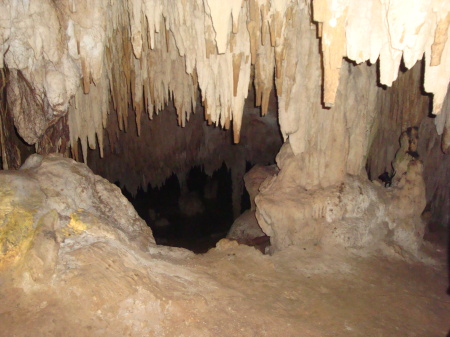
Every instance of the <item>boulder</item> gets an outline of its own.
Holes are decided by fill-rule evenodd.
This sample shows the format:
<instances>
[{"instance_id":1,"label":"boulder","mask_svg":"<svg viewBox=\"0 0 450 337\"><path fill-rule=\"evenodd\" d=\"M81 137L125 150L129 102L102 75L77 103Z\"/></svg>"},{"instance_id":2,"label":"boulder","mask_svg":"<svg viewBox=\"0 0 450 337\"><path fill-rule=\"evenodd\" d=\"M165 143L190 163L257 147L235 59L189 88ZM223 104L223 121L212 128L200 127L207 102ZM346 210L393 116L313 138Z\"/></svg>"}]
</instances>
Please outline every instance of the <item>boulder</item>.
<instances>
[{"instance_id":1,"label":"boulder","mask_svg":"<svg viewBox=\"0 0 450 337\"><path fill-rule=\"evenodd\" d=\"M130 203L122 194L119 188L93 173L87 166L58 155L51 155L44 157L32 154L19 171L2 171L0 175L0 265L18 261L28 252L33 242L37 242L31 252L34 261L41 260L38 265L49 267L57 254L59 244L74 235L84 235L91 240L99 240L107 238L114 238L143 250L155 243L151 230L139 216Z\"/></svg>"}]
</instances>

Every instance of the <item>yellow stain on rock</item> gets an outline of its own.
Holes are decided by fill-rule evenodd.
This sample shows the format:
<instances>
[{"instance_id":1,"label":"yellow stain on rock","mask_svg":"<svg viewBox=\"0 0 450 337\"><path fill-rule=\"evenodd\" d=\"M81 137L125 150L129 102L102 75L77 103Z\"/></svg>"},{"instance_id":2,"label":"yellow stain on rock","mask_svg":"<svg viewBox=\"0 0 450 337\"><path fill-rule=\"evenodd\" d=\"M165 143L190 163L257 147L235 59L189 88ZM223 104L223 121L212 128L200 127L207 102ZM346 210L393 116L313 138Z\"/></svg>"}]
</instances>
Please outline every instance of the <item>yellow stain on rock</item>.
<instances>
[{"instance_id":1,"label":"yellow stain on rock","mask_svg":"<svg viewBox=\"0 0 450 337\"><path fill-rule=\"evenodd\" d=\"M4 222L0 226L0 267L9 262L14 262L28 250L32 241L35 231L33 227L33 218L35 212L22 209L15 209L4 216Z\"/></svg>"},{"instance_id":2,"label":"yellow stain on rock","mask_svg":"<svg viewBox=\"0 0 450 337\"><path fill-rule=\"evenodd\" d=\"M65 236L69 236L78 235L85 231L88 227L86 223L82 221L82 212L85 210L80 209L76 212L74 212L69 215L71 219L69 223L62 231Z\"/></svg>"}]
</instances>

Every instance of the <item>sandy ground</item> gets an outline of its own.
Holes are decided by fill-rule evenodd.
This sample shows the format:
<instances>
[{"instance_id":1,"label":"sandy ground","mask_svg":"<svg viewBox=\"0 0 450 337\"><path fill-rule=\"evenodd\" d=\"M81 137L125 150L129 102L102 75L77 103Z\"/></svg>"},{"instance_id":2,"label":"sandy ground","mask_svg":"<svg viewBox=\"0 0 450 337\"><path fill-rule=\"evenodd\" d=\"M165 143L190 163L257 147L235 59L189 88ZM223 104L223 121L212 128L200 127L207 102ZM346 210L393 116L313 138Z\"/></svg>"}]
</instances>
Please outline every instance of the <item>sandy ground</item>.
<instances>
[{"instance_id":1,"label":"sandy ground","mask_svg":"<svg viewBox=\"0 0 450 337\"><path fill-rule=\"evenodd\" d=\"M430 250L437 262L433 265L384 257L362 257L341 251L305 250L300 247L287 249L272 256L263 255L256 249L223 240L217 248L203 255L195 255L185 250L156 246L147 253L131 249L115 241L99 241L79 245L67 239L60 249L58 261L53 275L45 282L33 281L26 271L22 273L3 271L0 286L0 336L281 336L446 336L450 329L450 297L446 294L448 279L444 248L436 246Z\"/></svg>"}]
</instances>

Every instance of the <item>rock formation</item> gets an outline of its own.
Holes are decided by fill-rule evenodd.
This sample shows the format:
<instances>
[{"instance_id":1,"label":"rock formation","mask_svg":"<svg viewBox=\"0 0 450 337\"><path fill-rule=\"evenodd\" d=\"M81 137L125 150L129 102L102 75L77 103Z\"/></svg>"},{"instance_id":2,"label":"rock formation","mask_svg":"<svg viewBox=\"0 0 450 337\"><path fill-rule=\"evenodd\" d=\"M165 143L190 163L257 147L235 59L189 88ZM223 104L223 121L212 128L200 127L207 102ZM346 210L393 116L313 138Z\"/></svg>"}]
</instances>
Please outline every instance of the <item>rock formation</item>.
<instances>
[{"instance_id":1,"label":"rock formation","mask_svg":"<svg viewBox=\"0 0 450 337\"><path fill-rule=\"evenodd\" d=\"M90 310L73 309L83 322L94 320L95 336L112 320L126 318L108 331L121 335L175 335L169 324L183 322L187 335L256 335L295 335L298 327L308 335L323 335L316 327L299 326L292 317L280 319L279 330L260 322L269 320L271 312L257 311L264 320L241 318L252 308L249 302L235 299L247 296L230 286L218 301L214 294L224 280L206 268L218 262L234 282L241 282L228 262L239 251L255 265L251 268L239 258L247 279L264 289L269 284L293 286L297 267L287 261L306 252L313 261L317 252L372 254L381 252L411 261L439 264L422 251L431 249L422 240L426 224L450 228L450 102L449 88L450 72L450 2L446 0L346 0L126 0L59 0L4 0L0 2L0 150L3 171L0 175L0 261L6 280L0 289L7 292L8 312L16 313L8 286L20 289L19 297L40 308L36 320L60 308L70 308L58 294L67 286L69 296L80 296ZM249 164L272 165L276 154L277 168L255 168L246 178L253 208L235 226L253 224L236 235L248 241L261 233L270 238L272 256L264 256L231 240L222 240L203 260L185 251L156 247L151 231L118 190L97 174L128 189L133 195L140 188L160 186L174 173L182 184L190 168L198 165L210 176L224 164L231 170L233 214L236 218L240 212L245 173ZM198 322L210 311L209 304L226 325L238 317L239 326L221 329L220 322L207 329ZM258 305L272 307L275 296L300 301L299 293L279 290L268 302L258 295ZM46 322L37 335L62 335L61 326ZM42 289L50 291L57 305L38 300ZM269 276L272 262L284 278L280 283ZM47 155L53 152L87 163L90 167L56 155ZM31 151L47 156L33 155L17 170ZM21 332L10 324L8 336ZM240 310L232 313L234 300L240 302ZM372 327L366 335L385 334ZM191 305L196 309L182 321ZM65 321L73 329L75 322L68 317ZM375 181L384 174L386 184ZM81 334L90 334L87 324ZM85 289L86 274L91 284ZM171 226L161 222L161 230ZM8 322L5 311L0 319ZM281 318L287 311L279 308ZM442 334L440 326L433 333Z\"/></svg>"},{"instance_id":2,"label":"rock formation","mask_svg":"<svg viewBox=\"0 0 450 337\"><path fill-rule=\"evenodd\" d=\"M95 175L83 164L54 155L43 157L35 155L29 158L20 171L0 171L0 299L0 336L144 336L237 336L320 336L327 335L346 336L351 331L358 335L376 335L379 331L392 337L415 333L422 335L442 335L448 327L447 313L450 308L441 291L447 285L439 270L443 266L438 263L435 268L413 262L406 266L398 260L356 259L339 251L313 247L292 246L272 256L262 254L255 249L226 239L219 241L216 248L204 255L196 255L186 250L155 245L151 232L116 186ZM365 209L348 199L346 219L354 226ZM371 192L366 184L354 180L345 190L364 188ZM432 283L430 296L413 296ZM405 314L404 307L414 307ZM376 228L371 227L366 239ZM375 315L378 320L366 319ZM343 240L345 234L339 226Z\"/></svg>"},{"instance_id":3,"label":"rock formation","mask_svg":"<svg viewBox=\"0 0 450 337\"><path fill-rule=\"evenodd\" d=\"M44 246L37 250L37 255L27 262L35 269L32 273L40 276L39 268L53 268L60 243L74 235L84 234L86 241L90 240L89 235L97 235L99 231L104 236L144 249L154 241L151 231L122 194L120 189L100 177L95 175L85 165L54 155L44 158L38 155L32 155L24 164L19 171L1 171L1 192L2 206L0 234L2 264L16 261L26 255L35 240L35 236L45 236Z\"/></svg>"},{"instance_id":4,"label":"rock formation","mask_svg":"<svg viewBox=\"0 0 450 337\"><path fill-rule=\"evenodd\" d=\"M266 179L261 186L255 200L257 207L256 217L263 231L270 237L273 250L280 250L293 245L311 248L316 245L339 245L346 248L355 248L359 250L378 250L386 244L392 248L398 246L409 254L416 255L421 244L424 232L424 225L419 216L425 207L425 186L422 174L424 164L404 152L396 158L402 157L405 165L404 172L398 169L395 181L391 187L387 189L371 182L364 176L348 176L341 184L323 189L307 189L302 184L301 170L298 169L298 157L294 156L289 143L285 143L277 158L280 173Z\"/></svg>"},{"instance_id":5,"label":"rock formation","mask_svg":"<svg viewBox=\"0 0 450 337\"><path fill-rule=\"evenodd\" d=\"M229 2L194 0L177 3L163 0L74 2L67 0L58 2L33 0L23 2L3 1L0 7L0 66L7 70L7 111L1 125L8 125L7 115L14 116L14 124L22 138L42 153L70 151L74 158L88 157L88 148L99 148L99 156L105 156L105 145L114 152L122 146L121 155L137 158L141 152L126 145L119 129L142 135L150 131L144 127L143 112L152 118L173 101L178 124L185 127L198 106L202 104L204 117L209 123L233 129L235 143L245 134L245 100L253 83L255 104L266 114L270 111L270 96L276 95L280 129L285 140L289 139L293 153L301 159L302 183L305 187L325 188L342 182L347 174L360 175L368 159L377 166L391 162L393 158L367 158L378 135L384 133L379 122L387 120L383 116L396 108L395 94L404 98L401 106L405 107L414 95L399 95L401 88L387 91L376 86L377 80L381 85L394 86L401 67L409 69L421 59L424 67L423 88L434 95L432 104L437 137L444 152L448 150L450 113L445 99L450 76L448 37L449 6L446 1L417 1L412 5L407 1L366 1L363 6L359 1L254 0ZM126 160L136 169L129 187L133 190L152 181L158 186L168 175L137 168L149 166L144 160ZM416 116L414 125L389 121L396 129L391 135L396 143L399 135L409 127L417 127L429 113L428 106L420 105L422 112L413 115L405 109L395 113L402 121L411 120L410 115ZM2 155L4 167L17 166L21 161L16 152L8 149ZM235 205L242 190L242 171L235 162ZM207 162L223 162L220 151L213 151ZM2 143L10 145L11 129L2 131ZM445 192L436 191L446 204L450 201ZM429 187L426 197L431 209L432 191ZM448 184L448 178L440 175L440 185ZM157 138L159 143L168 143L163 134ZM418 75L413 81L419 96ZM402 86L408 90L413 86L410 81ZM107 177L115 182L117 173ZM148 140L141 145L148 150ZM130 172L123 167L115 171ZM195 156L198 143L190 156ZM159 145L164 153L170 150ZM413 111L420 108L411 104ZM447 217L440 214L439 221Z\"/></svg>"},{"instance_id":6,"label":"rock formation","mask_svg":"<svg viewBox=\"0 0 450 337\"><path fill-rule=\"evenodd\" d=\"M323 105L338 106L337 98L338 88L345 65L341 59L345 56L359 64L368 60L373 64L379 59L379 82L390 87L396 78L402 57L406 68L410 68L425 55L424 89L434 94L433 113L440 114L447 91L450 74L447 39L449 20L449 4L445 1L419 1L411 6L408 1L382 2L371 0L362 4L356 0L344 2L319 0L312 1L268 0L234 1L225 5L217 1L195 0L178 3L160 0L117 2L77 2L67 0L56 4L50 1L2 2L2 13L0 66L4 63L10 70L9 100L19 132L28 143L36 143L48 127L69 111L69 119L71 146L75 147L79 138L86 156L88 143L92 149L96 146L96 133L101 150L103 146L103 128L106 124L111 103L117 114L120 129L127 128L128 100L131 96L139 130L142 112L147 112L152 118L172 97L177 111L179 124L184 126L197 103L197 85L199 86L207 120L226 127L233 125L235 141L239 140L244 103L251 75L251 65L255 66L256 103L266 112L275 74L282 132L286 136L297 132L299 125L290 121L298 121L306 114L297 109L295 90L299 90L313 101L314 92L320 95L321 89L299 80L312 70L321 78L318 53L316 34L320 39L323 79ZM446 111L436 122L439 134L448 129L448 117ZM292 145L296 155L303 150L301 140L293 137ZM352 111L353 116L363 119L357 111ZM445 136L444 148L449 147ZM26 123L32 118L36 123Z\"/></svg>"}]
</instances>

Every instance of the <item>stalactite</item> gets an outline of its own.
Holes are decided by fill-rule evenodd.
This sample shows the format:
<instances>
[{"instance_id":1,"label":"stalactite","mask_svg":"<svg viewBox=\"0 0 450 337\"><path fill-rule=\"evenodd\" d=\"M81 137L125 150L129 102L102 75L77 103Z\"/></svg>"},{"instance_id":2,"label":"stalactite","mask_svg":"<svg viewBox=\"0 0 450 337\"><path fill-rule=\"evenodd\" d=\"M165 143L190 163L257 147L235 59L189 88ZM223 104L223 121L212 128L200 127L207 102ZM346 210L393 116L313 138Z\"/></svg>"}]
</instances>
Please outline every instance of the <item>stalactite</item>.
<instances>
[{"instance_id":1,"label":"stalactite","mask_svg":"<svg viewBox=\"0 0 450 337\"><path fill-rule=\"evenodd\" d=\"M145 189L149 183L154 187L161 186L172 174L176 174L181 184L190 167L202 166L206 174L210 176L224 164L230 169L239 165L244 165L242 175L245 170L245 162L264 165L272 163L275 156L281 145L282 140L278 132L275 94L271 96L268 116L263 117L259 116L259 109L255 109L253 105L253 92L251 91L244 110L240 145L232 145L232 130L226 131L219 128L206 126L198 103L196 113L191 115L191 119L184 128L179 128L176 123L177 119L175 106L172 101L160 115L155 115L152 120L142 117L141 136L137 136L136 131L137 125L131 122L133 118L132 113L128 115L130 128L127 132L117 131L117 114L111 114L108 120L104 159L100 159L99 150L89 151L88 163L91 168L97 173L114 182L119 181L129 192L134 193L140 188ZM236 209L241 204L237 200ZM239 198L239 185L236 194Z\"/></svg>"},{"instance_id":2,"label":"stalactite","mask_svg":"<svg viewBox=\"0 0 450 337\"><path fill-rule=\"evenodd\" d=\"M433 2L417 1L413 3L407 0L391 1L366 1L363 6L360 1L354 0L344 2L337 0L313 0L314 20L320 23L321 29L321 45L324 56L323 60L324 76L324 105L329 106L334 104L337 87L338 75L342 57L347 57L359 63L369 60L373 63L379 58L380 66L380 83L390 86L397 77L401 59L409 70L425 54L426 65L425 78L424 82L426 91L434 94L433 113L440 114L450 78L450 57L448 44L444 42L448 33L448 28L450 5L449 1L437 1Z\"/></svg>"},{"instance_id":3,"label":"stalactite","mask_svg":"<svg viewBox=\"0 0 450 337\"><path fill-rule=\"evenodd\" d=\"M256 102L265 114L274 79L280 102L280 118L285 137L295 132L297 124L283 125L296 80L291 69L297 68L296 61L288 59L289 51L302 38L292 34L296 12L308 11L307 21L315 20L321 41L323 76L323 104L329 107L336 103L343 56L358 63L379 61L380 83L390 85L396 79L401 60L408 69L425 56L424 89L434 94L433 113L440 114L450 78L450 54L448 40L450 3L444 0L411 2L407 0L390 1L288 0L197 0L175 1L168 0L86 1L71 1L31 0L25 2L4 0L0 5L0 67L3 59L9 68L20 71L33 89L35 101L48 103L48 124L70 111L69 123L79 123L70 127L72 147L80 139L83 148L94 147L96 136L102 148L102 128L106 123L105 108L112 102L120 129L127 129L129 105L133 108L139 134L143 112L151 117L164 108L170 99L174 100L180 125L184 127L195 107L198 87L208 123L233 128L235 142L239 141L243 107L250 81L255 80ZM438 119L437 129L444 133L443 148L448 149L449 117L445 116ZM17 131L32 144L45 132L45 127L33 137L27 137L30 129L19 126ZM23 114L25 110L20 102L14 106L14 115ZM85 130L80 124L92 117ZM32 113L36 116L39 104L35 104ZM250 73L254 64L254 78Z\"/></svg>"}]
</instances>

